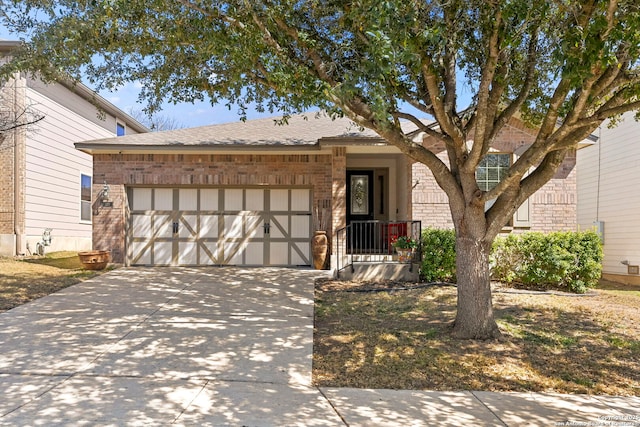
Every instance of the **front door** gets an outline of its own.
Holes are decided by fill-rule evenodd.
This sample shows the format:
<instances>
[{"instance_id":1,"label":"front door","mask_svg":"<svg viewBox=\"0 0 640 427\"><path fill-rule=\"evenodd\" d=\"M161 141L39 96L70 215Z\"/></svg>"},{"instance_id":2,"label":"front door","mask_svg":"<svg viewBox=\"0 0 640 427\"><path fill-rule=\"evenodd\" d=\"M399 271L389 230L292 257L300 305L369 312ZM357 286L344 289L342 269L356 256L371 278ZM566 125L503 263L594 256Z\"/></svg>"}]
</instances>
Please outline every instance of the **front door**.
<instances>
[{"instance_id":1,"label":"front door","mask_svg":"<svg viewBox=\"0 0 640 427\"><path fill-rule=\"evenodd\" d=\"M371 249L374 243L375 227L374 223L366 224L361 221L371 221L374 219L373 198L373 170L349 170L347 173L347 223L352 225L347 235L347 243L356 253L365 251Z\"/></svg>"}]
</instances>

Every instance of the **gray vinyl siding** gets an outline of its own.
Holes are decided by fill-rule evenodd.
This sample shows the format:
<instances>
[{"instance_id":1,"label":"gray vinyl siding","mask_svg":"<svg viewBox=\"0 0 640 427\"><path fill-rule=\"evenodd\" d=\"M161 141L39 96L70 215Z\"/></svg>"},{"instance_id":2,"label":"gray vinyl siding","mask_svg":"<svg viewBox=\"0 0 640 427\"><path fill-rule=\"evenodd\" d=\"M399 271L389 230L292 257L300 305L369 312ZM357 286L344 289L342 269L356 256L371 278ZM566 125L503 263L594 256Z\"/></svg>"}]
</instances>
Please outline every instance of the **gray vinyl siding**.
<instances>
[{"instance_id":1,"label":"gray vinyl siding","mask_svg":"<svg viewBox=\"0 0 640 427\"><path fill-rule=\"evenodd\" d=\"M138 134L128 123L129 119L125 117L117 117L111 114L101 115L93 103L85 99L70 89L58 83L45 84L41 81L30 79L27 84L31 89L56 103L63 105L75 114L102 128L110 132L110 136L115 136L117 122L124 124L126 129L126 134Z\"/></svg>"},{"instance_id":2,"label":"gray vinyl siding","mask_svg":"<svg viewBox=\"0 0 640 427\"><path fill-rule=\"evenodd\" d=\"M73 144L80 141L114 136L115 128L110 132L101 125L94 122L35 90L29 89L27 93L28 102L44 114L45 118L32 127L27 133L25 215L27 236L40 236L44 228L53 228L53 238L59 237L91 239L91 224L80 220L80 174L92 176L92 156L75 149ZM74 93L67 93L67 104L80 105L84 102ZM91 111L97 111L94 106Z\"/></svg>"},{"instance_id":3,"label":"gray vinyl siding","mask_svg":"<svg viewBox=\"0 0 640 427\"><path fill-rule=\"evenodd\" d=\"M610 130L605 124L595 133L601 137L597 143L578 151L578 223L583 230L593 227L593 222L597 219L604 222L605 231L604 236L605 241L604 248L605 256L603 266L604 273L613 274L627 274L627 267L620 262L626 260L635 265L640 265L640 124L633 119L633 112L623 115L623 121L616 127Z\"/></svg>"}]
</instances>

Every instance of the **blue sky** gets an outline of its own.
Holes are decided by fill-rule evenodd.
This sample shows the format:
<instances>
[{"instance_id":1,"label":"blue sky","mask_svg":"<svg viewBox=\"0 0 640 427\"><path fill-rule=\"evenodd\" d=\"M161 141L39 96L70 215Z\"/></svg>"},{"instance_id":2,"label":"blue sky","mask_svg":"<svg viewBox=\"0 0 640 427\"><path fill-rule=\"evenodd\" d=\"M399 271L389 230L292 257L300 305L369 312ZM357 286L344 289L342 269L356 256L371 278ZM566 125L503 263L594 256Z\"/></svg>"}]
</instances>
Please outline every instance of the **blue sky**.
<instances>
[{"instance_id":1,"label":"blue sky","mask_svg":"<svg viewBox=\"0 0 640 427\"><path fill-rule=\"evenodd\" d=\"M160 114L173 118L180 124L186 127L192 127L231 122L239 120L238 110L233 108L230 111L224 104L212 105L208 102L198 102L196 103L185 103L175 104L165 103ZM103 97L126 112L129 112L132 108L136 110L142 110L145 106L144 102L138 102L138 97L141 85L136 82L134 83L129 83L115 92L104 92L100 93ZM252 119L262 117L267 117L275 115L270 113L259 113L254 110L248 110L247 115L248 119Z\"/></svg>"}]
</instances>

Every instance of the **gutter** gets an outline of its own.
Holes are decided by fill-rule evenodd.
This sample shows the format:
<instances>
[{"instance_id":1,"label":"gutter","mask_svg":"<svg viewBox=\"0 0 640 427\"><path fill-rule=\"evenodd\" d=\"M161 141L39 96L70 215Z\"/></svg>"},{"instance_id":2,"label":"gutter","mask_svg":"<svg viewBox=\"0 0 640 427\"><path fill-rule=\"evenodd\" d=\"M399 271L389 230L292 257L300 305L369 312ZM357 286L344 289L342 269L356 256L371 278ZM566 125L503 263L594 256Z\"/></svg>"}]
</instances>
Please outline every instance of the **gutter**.
<instances>
[{"instance_id":1,"label":"gutter","mask_svg":"<svg viewBox=\"0 0 640 427\"><path fill-rule=\"evenodd\" d=\"M134 129L138 133L148 133L152 130L143 125L130 115L108 101L96 92L80 82L76 82L66 79L60 79L57 82L71 91L79 95L86 100L92 103L102 110L118 119L126 122L127 126Z\"/></svg>"}]
</instances>

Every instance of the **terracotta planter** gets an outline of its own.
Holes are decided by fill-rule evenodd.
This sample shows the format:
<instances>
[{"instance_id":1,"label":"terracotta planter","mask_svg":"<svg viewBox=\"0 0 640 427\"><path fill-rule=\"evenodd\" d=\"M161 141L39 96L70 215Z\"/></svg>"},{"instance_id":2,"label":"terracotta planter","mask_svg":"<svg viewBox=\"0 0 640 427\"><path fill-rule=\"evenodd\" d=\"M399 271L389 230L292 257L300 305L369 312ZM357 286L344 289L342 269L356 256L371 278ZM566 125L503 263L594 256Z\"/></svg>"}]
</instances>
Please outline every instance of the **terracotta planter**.
<instances>
[{"instance_id":1,"label":"terracotta planter","mask_svg":"<svg viewBox=\"0 0 640 427\"><path fill-rule=\"evenodd\" d=\"M85 269L94 270L101 270L105 268L110 260L110 252L108 251L94 250L96 251L91 251L79 252L78 256Z\"/></svg>"},{"instance_id":2,"label":"terracotta planter","mask_svg":"<svg viewBox=\"0 0 640 427\"><path fill-rule=\"evenodd\" d=\"M398 261L402 263L405 262L403 263L411 262L413 258L413 249L402 249L396 248L396 250L398 254Z\"/></svg>"},{"instance_id":3,"label":"terracotta planter","mask_svg":"<svg viewBox=\"0 0 640 427\"><path fill-rule=\"evenodd\" d=\"M315 231L314 235L312 239L312 248L313 262L314 268L319 270L323 269L326 263L328 247L328 240L326 235L326 231Z\"/></svg>"}]
</instances>

